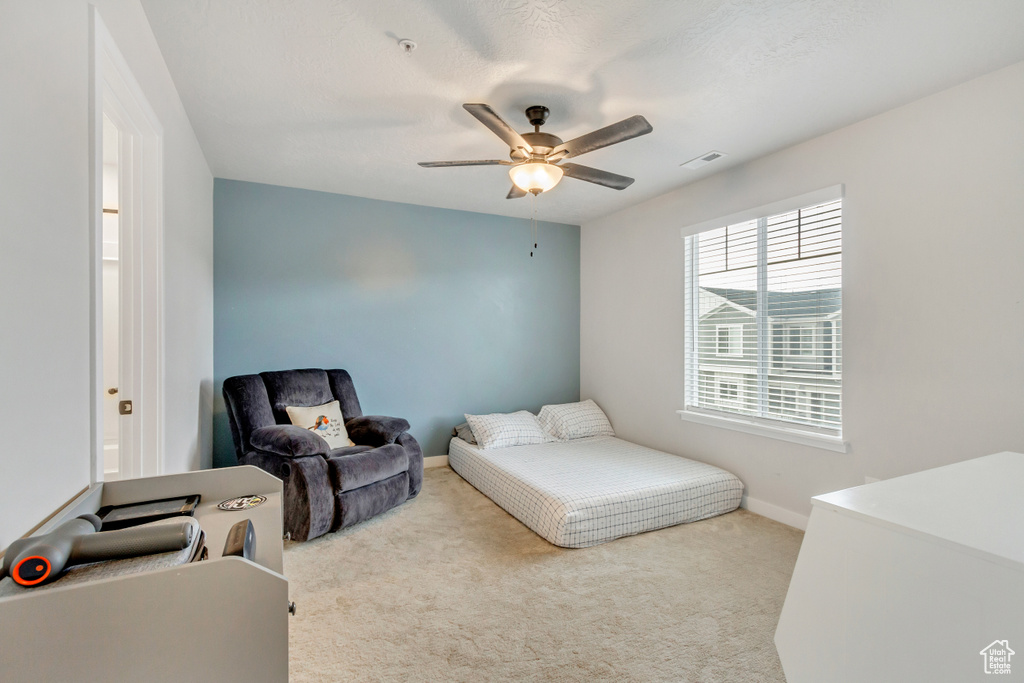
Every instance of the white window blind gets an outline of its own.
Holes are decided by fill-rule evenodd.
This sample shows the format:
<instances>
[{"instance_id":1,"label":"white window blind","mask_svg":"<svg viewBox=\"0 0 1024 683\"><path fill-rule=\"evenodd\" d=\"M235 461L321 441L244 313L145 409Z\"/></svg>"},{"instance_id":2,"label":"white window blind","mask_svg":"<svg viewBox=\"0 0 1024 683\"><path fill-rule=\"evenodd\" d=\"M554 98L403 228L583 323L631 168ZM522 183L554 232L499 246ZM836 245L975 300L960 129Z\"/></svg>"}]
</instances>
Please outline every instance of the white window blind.
<instances>
[{"instance_id":1,"label":"white window blind","mask_svg":"<svg viewBox=\"0 0 1024 683\"><path fill-rule=\"evenodd\" d=\"M841 247L842 201L837 199L700 232L686 237L686 407L713 412L719 411L777 425L787 423L829 435L841 434Z\"/></svg>"}]
</instances>

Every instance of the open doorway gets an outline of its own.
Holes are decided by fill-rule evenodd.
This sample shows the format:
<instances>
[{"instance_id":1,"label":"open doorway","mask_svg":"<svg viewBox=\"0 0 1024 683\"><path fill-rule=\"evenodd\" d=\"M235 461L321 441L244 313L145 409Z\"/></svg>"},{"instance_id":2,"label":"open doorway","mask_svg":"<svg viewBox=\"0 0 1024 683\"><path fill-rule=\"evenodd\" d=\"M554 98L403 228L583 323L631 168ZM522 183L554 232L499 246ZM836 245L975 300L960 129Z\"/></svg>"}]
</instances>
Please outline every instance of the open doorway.
<instances>
[{"instance_id":1,"label":"open doorway","mask_svg":"<svg viewBox=\"0 0 1024 683\"><path fill-rule=\"evenodd\" d=\"M130 412L122 421L120 413L132 403L121 404L121 386L131 387L131 344L122 344L123 331L131 329L131 306L126 307L125 316L121 312L121 243L119 213L119 180L118 167L120 132L108 115L104 114L102 132L102 214L101 287L103 400L102 404L103 468L104 480L109 481L128 477L133 469L130 432L122 439L122 426L127 433L131 428ZM124 449L119 448L122 440L126 443ZM122 454L127 462L120 462ZM122 347L125 353L122 364Z\"/></svg>"},{"instance_id":2,"label":"open doorway","mask_svg":"<svg viewBox=\"0 0 1024 683\"><path fill-rule=\"evenodd\" d=\"M95 44L92 93L94 206L93 221L94 278L93 307L93 420L93 482L162 474L163 349L162 344L162 127L95 8L92 25Z\"/></svg>"}]
</instances>

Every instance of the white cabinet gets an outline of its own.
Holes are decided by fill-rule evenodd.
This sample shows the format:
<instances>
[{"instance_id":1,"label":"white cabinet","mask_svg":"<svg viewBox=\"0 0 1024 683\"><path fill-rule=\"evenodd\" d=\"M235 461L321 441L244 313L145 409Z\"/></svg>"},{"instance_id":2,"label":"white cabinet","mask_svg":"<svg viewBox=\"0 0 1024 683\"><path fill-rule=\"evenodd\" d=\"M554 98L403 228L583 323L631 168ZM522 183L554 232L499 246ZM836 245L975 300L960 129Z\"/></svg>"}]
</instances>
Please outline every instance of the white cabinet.
<instances>
[{"instance_id":1,"label":"white cabinet","mask_svg":"<svg viewBox=\"0 0 1024 683\"><path fill-rule=\"evenodd\" d=\"M1024 679L1024 455L1006 452L813 498L812 512L775 637L788 683L939 682L992 681L983 651L998 641L1021 654L1008 656L1012 674L1002 680Z\"/></svg>"},{"instance_id":2,"label":"white cabinet","mask_svg":"<svg viewBox=\"0 0 1024 683\"><path fill-rule=\"evenodd\" d=\"M39 530L43 532L70 518L103 506L200 493L202 500L195 513L205 533L210 558L206 561L64 587L57 586L0 600L0 679L7 683L18 681L287 681L288 671L288 584L283 575L281 481L254 467L237 467L99 484ZM229 527L248 517L257 531L255 562L236 557L220 557ZM260 506L244 512L226 512L215 508L221 500L254 493L269 498Z\"/></svg>"}]
</instances>

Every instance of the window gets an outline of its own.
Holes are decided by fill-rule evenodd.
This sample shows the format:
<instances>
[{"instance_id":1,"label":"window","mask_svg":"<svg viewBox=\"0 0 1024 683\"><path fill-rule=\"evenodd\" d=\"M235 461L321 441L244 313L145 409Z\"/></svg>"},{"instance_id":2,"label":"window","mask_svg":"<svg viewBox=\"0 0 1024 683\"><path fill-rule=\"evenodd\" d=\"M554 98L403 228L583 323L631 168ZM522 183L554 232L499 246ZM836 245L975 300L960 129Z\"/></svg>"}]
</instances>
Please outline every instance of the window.
<instances>
[{"instance_id":1,"label":"window","mask_svg":"<svg viewBox=\"0 0 1024 683\"><path fill-rule=\"evenodd\" d=\"M683 412L715 417L835 439L841 437L841 246L842 200L817 197L792 209L776 210L707 228L686 236L686 406ZM833 197L840 196L841 188L833 188Z\"/></svg>"},{"instance_id":2,"label":"window","mask_svg":"<svg viewBox=\"0 0 1024 683\"><path fill-rule=\"evenodd\" d=\"M717 355L724 356L737 356L742 355L742 341L743 327L739 324L730 324L726 325L716 325L717 351Z\"/></svg>"},{"instance_id":3,"label":"window","mask_svg":"<svg viewBox=\"0 0 1024 683\"><path fill-rule=\"evenodd\" d=\"M814 323L795 323L791 324L776 325L784 330L784 346L786 355L793 356L812 356L814 351L814 333L816 326Z\"/></svg>"},{"instance_id":4,"label":"window","mask_svg":"<svg viewBox=\"0 0 1024 683\"><path fill-rule=\"evenodd\" d=\"M737 383L723 381L719 383L719 396L724 401L733 401L737 399L739 395Z\"/></svg>"}]
</instances>

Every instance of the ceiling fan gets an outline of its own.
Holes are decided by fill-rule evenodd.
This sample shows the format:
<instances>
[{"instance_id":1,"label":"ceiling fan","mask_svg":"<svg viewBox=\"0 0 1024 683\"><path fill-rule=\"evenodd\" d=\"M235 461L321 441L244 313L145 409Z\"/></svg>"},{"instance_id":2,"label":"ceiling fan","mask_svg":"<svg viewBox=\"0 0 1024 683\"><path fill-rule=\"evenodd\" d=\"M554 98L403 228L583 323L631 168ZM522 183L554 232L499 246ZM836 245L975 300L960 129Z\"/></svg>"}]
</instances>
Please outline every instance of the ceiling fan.
<instances>
[{"instance_id":1,"label":"ceiling fan","mask_svg":"<svg viewBox=\"0 0 1024 683\"><path fill-rule=\"evenodd\" d=\"M652 132L653 128L643 116L636 115L565 142L555 135L539 131L551 111L547 107L538 105L527 108L524 112L535 131L520 134L513 129L487 104L467 103L462 106L510 147L510 160L480 160L419 162L422 167L440 167L496 165L511 166L509 173L513 183L507 199L523 197L528 193L536 195L553 188L565 176L620 190L624 189L634 182L632 178L577 164L560 162L567 159Z\"/></svg>"}]
</instances>

